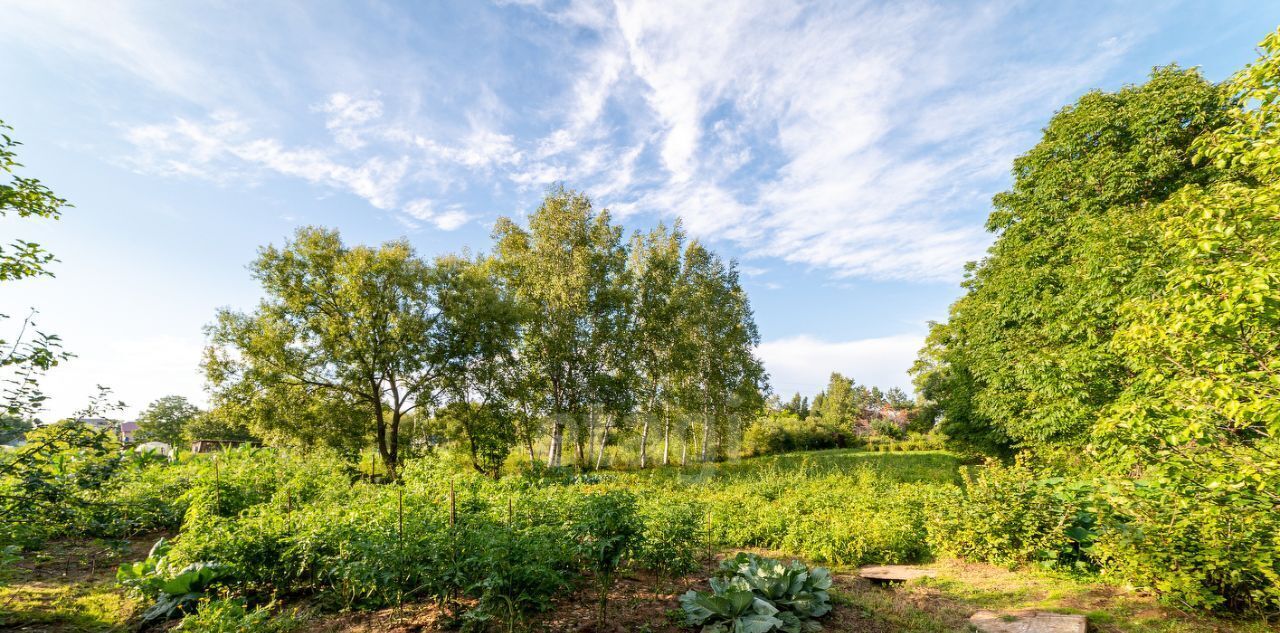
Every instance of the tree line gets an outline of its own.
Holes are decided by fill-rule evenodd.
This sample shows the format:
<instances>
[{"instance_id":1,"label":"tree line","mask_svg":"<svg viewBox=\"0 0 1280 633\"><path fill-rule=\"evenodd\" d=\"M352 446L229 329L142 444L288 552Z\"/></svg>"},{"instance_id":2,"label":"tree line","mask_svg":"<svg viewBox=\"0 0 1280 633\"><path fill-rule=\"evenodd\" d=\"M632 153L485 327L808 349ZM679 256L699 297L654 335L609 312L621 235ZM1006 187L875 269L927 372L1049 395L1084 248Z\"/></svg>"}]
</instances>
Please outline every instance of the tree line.
<instances>
[{"instance_id":1,"label":"tree line","mask_svg":"<svg viewBox=\"0 0 1280 633\"><path fill-rule=\"evenodd\" d=\"M447 254L427 261L402 239L375 247L345 245L336 231L302 227L286 245L264 247L250 267L265 296L253 311L220 310L209 328L203 367L211 389L211 416L270 440L353 452L372 442L392 477L416 442L434 442L442 434L460 438L477 470L494 475L517 444L535 461L535 443L546 437L545 464L561 466L568 448L579 466L602 460L605 447L622 433L639 434L641 466L656 461L646 453L650 434L662 435L662 463L670 463L672 440L679 438L683 459L720 459L763 404L767 376L753 351L760 338L736 266L685 235L679 224L635 232L627 239L607 210L597 210L585 194L560 187L550 190L525 225L504 216L494 226L492 254Z\"/></svg>"},{"instance_id":2,"label":"tree line","mask_svg":"<svg viewBox=\"0 0 1280 633\"><path fill-rule=\"evenodd\" d=\"M826 388L818 391L812 399L797 392L786 403L775 397L770 398L770 408L794 416L800 420L806 420L810 415L840 424L850 426L859 421L869 421L878 417L887 409L909 414L913 413L915 402L905 391L896 386L883 391L879 386L859 384L854 379L832 371Z\"/></svg>"},{"instance_id":3,"label":"tree line","mask_svg":"<svg viewBox=\"0 0 1280 633\"><path fill-rule=\"evenodd\" d=\"M1280 31L1263 41L1260 58L1221 84L1209 83L1197 69L1157 67L1145 83L1110 92L1093 91L1052 117L1039 144L1014 162L1012 188L996 196L986 227L997 236L984 259L972 265L947 322L935 324L914 368L916 387L947 436L961 449L1019 460L1021 464L1068 474L1096 493L1080 516L1099 517L1071 536L1083 557L1153 584L1192 605L1275 608L1279 601L1276 534L1280 526L1280 262L1280 59ZM1105 549L1088 550L1094 532Z\"/></svg>"}]
</instances>

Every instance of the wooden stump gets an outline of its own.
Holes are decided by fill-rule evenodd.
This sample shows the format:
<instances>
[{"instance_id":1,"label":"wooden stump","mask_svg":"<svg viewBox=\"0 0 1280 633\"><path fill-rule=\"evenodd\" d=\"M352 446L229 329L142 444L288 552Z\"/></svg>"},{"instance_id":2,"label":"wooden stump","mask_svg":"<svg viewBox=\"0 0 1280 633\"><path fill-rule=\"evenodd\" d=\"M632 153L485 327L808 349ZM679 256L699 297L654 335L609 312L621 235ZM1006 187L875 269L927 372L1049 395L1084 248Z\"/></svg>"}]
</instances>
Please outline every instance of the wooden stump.
<instances>
[{"instance_id":1,"label":"wooden stump","mask_svg":"<svg viewBox=\"0 0 1280 633\"><path fill-rule=\"evenodd\" d=\"M979 631L986 633L1087 633L1087 619L1080 615L1069 615L1043 612L1025 611L1010 613L1000 613L984 610L976 613L970 619L970 623Z\"/></svg>"},{"instance_id":2,"label":"wooden stump","mask_svg":"<svg viewBox=\"0 0 1280 633\"><path fill-rule=\"evenodd\" d=\"M902 565L889 565L885 566L870 566L859 569L859 576L872 582L878 584L902 583L911 580L928 577L934 577L935 573L931 570L919 567Z\"/></svg>"}]
</instances>

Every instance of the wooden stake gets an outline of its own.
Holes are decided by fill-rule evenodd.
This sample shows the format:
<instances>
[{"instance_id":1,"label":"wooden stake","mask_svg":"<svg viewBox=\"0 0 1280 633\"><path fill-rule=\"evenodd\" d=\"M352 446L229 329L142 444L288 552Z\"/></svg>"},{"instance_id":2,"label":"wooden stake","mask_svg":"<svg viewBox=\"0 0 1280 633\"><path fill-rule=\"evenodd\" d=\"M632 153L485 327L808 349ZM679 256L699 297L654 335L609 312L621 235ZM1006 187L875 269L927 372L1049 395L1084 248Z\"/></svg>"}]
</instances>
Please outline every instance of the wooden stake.
<instances>
[{"instance_id":1,"label":"wooden stake","mask_svg":"<svg viewBox=\"0 0 1280 633\"><path fill-rule=\"evenodd\" d=\"M216 505L215 514L220 515L221 511L220 478L220 472L218 464L218 455L216 454L212 456L215 473L215 499Z\"/></svg>"}]
</instances>

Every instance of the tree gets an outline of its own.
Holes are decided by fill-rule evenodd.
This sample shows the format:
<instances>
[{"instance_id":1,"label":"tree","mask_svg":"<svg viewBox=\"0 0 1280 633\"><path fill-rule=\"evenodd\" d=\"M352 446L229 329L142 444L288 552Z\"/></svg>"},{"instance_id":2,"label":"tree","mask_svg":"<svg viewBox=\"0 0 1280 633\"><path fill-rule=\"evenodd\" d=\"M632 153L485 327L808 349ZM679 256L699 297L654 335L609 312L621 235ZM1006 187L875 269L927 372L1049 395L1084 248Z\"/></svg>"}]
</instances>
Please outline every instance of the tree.
<instances>
[{"instance_id":1,"label":"tree","mask_svg":"<svg viewBox=\"0 0 1280 633\"><path fill-rule=\"evenodd\" d=\"M21 439L36 426L32 420L14 415L0 414L0 444L6 444Z\"/></svg>"},{"instance_id":2,"label":"tree","mask_svg":"<svg viewBox=\"0 0 1280 633\"><path fill-rule=\"evenodd\" d=\"M891 388L885 393L884 400L887 405L896 408L907 408L913 405L913 400L900 388L895 386Z\"/></svg>"},{"instance_id":3,"label":"tree","mask_svg":"<svg viewBox=\"0 0 1280 633\"><path fill-rule=\"evenodd\" d=\"M635 285L633 314L634 322L629 339L635 352L636 368L641 389L640 399L644 406L640 439L639 461L642 469L648 464L647 449L650 426L655 417L660 418L665 441L670 429L670 415L682 359L676 353L680 311L681 256L685 235L678 222L672 230L660 225L647 234L636 233L632 241L630 264Z\"/></svg>"},{"instance_id":4,"label":"tree","mask_svg":"<svg viewBox=\"0 0 1280 633\"><path fill-rule=\"evenodd\" d=\"M451 433L466 445L474 469L483 475L499 478L502 466L517 441L516 427L507 414L505 407L498 403L478 403L459 400L450 403L438 414L446 420Z\"/></svg>"},{"instance_id":5,"label":"tree","mask_svg":"<svg viewBox=\"0 0 1280 633\"><path fill-rule=\"evenodd\" d=\"M1234 509L1273 513L1280 503L1280 367L1274 361L1280 354L1280 264L1275 255L1280 249L1280 160L1274 149L1280 141L1280 34L1278 30L1263 40L1263 57L1226 82L1235 104L1222 127L1197 140L1198 160L1226 173L1214 183L1190 183L1159 206L1160 229L1152 248L1169 254L1156 291L1130 299L1121 311L1122 326L1112 341L1113 352L1124 358L1135 377L1109 412L1095 436L1107 456L1125 472L1141 467L1189 496L1215 490L1230 491Z\"/></svg>"},{"instance_id":6,"label":"tree","mask_svg":"<svg viewBox=\"0 0 1280 633\"><path fill-rule=\"evenodd\" d=\"M13 336L0 339L0 412L26 419L40 409L46 397L39 388L39 378L47 371L71 356L61 349L60 337L41 331L35 322L36 310L31 310L23 319ZM22 166L17 160L15 150L20 144L5 132L13 130L0 119L0 174L8 176L8 182L0 182L0 217L6 217L58 219L63 209L71 206L38 180L16 175L14 170ZM15 238L8 246L0 246L0 282L53 275L48 266L55 258L39 244ZM0 322L10 317L0 313Z\"/></svg>"},{"instance_id":7,"label":"tree","mask_svg":"<svg viewBox=\"0 0 1280 633\"><path fill-rule=\"evenodd\" d=\"M820 401L820 408L816 409L816 414L822 418L825 423L847 427L860 417L860 400L854 390L854 381L837 372L832 372L829 378L828 386L815 401Z\"/></svg>"},{"instance_id":8,"label":"tree","mask_svg":"<svg viewBox=\"0 0 1280 633\"><path fill-rule=\"evenodd\" d=\"M238 416L228 414L226 410L221 408L214 408L196 416L187 423L182 440L187 443L193 443L199 440L216 440L255 441L260 439L246 426L239 421Z\"/></svg>"},{"instance_id":9,"label":"tree","mask_svg":"<svg viewBox=\"0 0 1280 633\"><path fill-rule=\"evenodd\" d=\"M947 374L930 382L929 397L948 411L967 415L961 425L990 424L1013 443L1026 446L1083 444L1100 411L1115 400L1131 379L1124 361L1108 344L1118 326L1119 306L1129 298L1153 291L1164 254L1154 247L1153 207L1184 186L1208 181L1213 171L1191 167L1192 140L1222 123L1229 99L1196 71L1169 67L1156 69L1145 84L1126 87L1114 93L1090 92L1052 117L1039 144L1014 162L1012 189L996 196L986 228L998 236L984 259L970 268L964 285L966 294L953 304L946 331L931 337L939 358L933 364ZM994 445L984 440L972 445Z\"/></svg>"},{"instance_id":10,"label":"tree","mask_svg":"<svg viewBox=\"0 0 1280 633\"><path fill-rule=\"evenodd\" d=\"M216 405L225 399L260 397L275 402L297 401L312 403L333 400L363 406L373 424L372 435L388 473L394 479L399 465L399 428L406 413L431 404L442 386L441 323L434 270L416 256L407 241L391 241L379 247L345 246L336 231L303 227L284 248L264 247L251 267L266 296L253 313L222 310L209 330L210 343L203 362Z\"/></svg>"},{"instance_id":11,"label":"tree","mask_svg":"<svg viewBox=\"0 0 1280 633\"><path fill-rule=\"evenodd\" d=\"M714 456L709 452L714 428L717 459L724 456L731 424L742 426L742 419L751 420L763 408L767 378L762 365L753 353L760 340L749 301L740 284L736 264L726 266L720 258L696 241L685 250L682 285L679 352L686 361L682 381L682 400L688 410L699 413L702 432L699 459L705 461Z\"/></svg>"},{"instance_id":12,"label":"tree","mask_svg":"<svg viewBox=\"0 0 1280 633\"><path fill-rule=\"evenodd\" d=\"M920 418L943 433L952 447L964 452L1009 457L1013 450L1013 443L1003 430L975 410L973 393L976 388L962 352L963 347L950 339L952 330L944 324L930 323L930 333L911 370L915 389L922 399Z\"/></svg>"},{"instance_id":13,"label":"tree","mask_svg":"<svg viewBox=\"0 0 1280 633\"><path fill-rule=\"evenodd\" d=\"M593 381L606 370L609 346L618 343L623 335L624 309L627 301L625 281L626 253L621 241L621 230L613 224L607 210L596 212L587 195L560 187L548 191L541 206L530 216L527 230L508 218L500 218L494 230L496 270L528 318L524 323L519 355L534 383L541 387L538 409L552 420L547 465L560 466L567 423L574 423L579 438L585 436L585 419L589 406ZM579 458L583 457L579 439Z\"/></svg>"},{"instance_id":14,"label":"tree","mask_svg":"<svg viewBox=\"0 0 1280 633\"><path fill-rule=\"evenodd\" d=\"M183 396L171 395L159 399L151 403L139 416L137 420L138 429L135 435L137 442L156 441L163 442L172 446L179 446L186 435L186 429L192 420L201 414L200 409L192 404Z\"/></svg>"},{"instance_id":15,"label":"tree","mask_svg":"<svg viewBox=\"0 0 1280 633\"><path fill-rule=\"evenodd\" d=\"M484 259L471 260L458 256L447 256L436 259L436 269L440 320L443 396L450 402L443 414L461 434L469 449L473 465L478 472L497 477L504 461L520 435L517 424L519 403L525 396L522 369L515 355L523 318L518 305L505 292L492 273L493 261Z\"/></svg>"}]
</instances>

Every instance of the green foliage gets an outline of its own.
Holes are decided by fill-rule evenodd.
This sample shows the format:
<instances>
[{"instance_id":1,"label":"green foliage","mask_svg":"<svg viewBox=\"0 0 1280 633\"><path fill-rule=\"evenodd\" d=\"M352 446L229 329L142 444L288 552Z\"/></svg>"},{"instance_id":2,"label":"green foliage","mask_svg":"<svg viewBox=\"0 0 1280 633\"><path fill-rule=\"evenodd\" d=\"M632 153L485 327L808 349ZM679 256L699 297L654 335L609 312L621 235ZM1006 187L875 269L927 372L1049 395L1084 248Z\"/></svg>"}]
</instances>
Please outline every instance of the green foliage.
<instances>
[{"instance_id":1,"label":"green foliage","mask_svg":"<svg viewBox=\"0 0 1280 633\"><path fill-rule=\"evenodd\" d=\"M767 601L757 597L744 579L736 577L727 581L711 579L712 591L707 593L692 590L681 596L680 601L686 617L686 625L701 626L702 633L764 633L780 630L784 624L777 616L779 610Z\"/></svg>"},{"instance_id":2,"label":"green foliage","mask_svg":"<svg viewBox=\"0 0 1280 633\"><path fill-rule=\"evenodd\" d=\"M994 461L963 473L965 484L963 491L950 492L929 505L930 524L929 541L937 554L1010 566L1033 563L1052 568L1089 568L1092 564L1091 552L1099 530L1097 515L1091 501L1091 490L1088 485L1034 470L1022 462L1006 467Z\"/></svg>"},{"instance_id":3,"label":"green foliage","mask_svg":"<svg viewBox=\"0 0 1280 633\"><path fill-rule=\"evenodd\" d=\"M16 175L14 170L22 166L17 160L16 149L21 143L6 134L13 129L0 120L0 173L7 177L7 182L0 182L0 217L15 215L20 218L35 217L53 219L59 218L63 209L69 205L38 180ZM54 261L54 257L38 244L17 239L6 247L0 247L0 282L8 281L37 276L52 275L45 266Z\"/></svg>"},{"instance_id":4,"label":"green foliage","mask_svg":"<svg viewBox=\"0 0 1280 633\"><path fill-rule=\"evenodd\" d=\"M116 441L111 435L81 423L69 421L40 428L28 434L28 444L0 455L0 535L8 542L34 543L49 536L65 534L69 527L76 526L111 531L101 524L115 517L109 506L104 508L97 493L121 470L126 459L138 459L120 454Z\"/></svg>"},{"instance_id":5,"label":"green foliage","mask_svg":"<svg viewBox=\"0 0 1280 633\"><path fill-rule=\"evenodd\" d=\"M1199 135L1222 124L1229 100L1223 90L1205 81L1198 71L1167 67L1154 70L1148 82L1112 93L1090 92L1052 117L1039 144L1014 162L1012 189L996 196L987 227L998 236L986 257L972 269L964 285L967 293L952 306L950 322L936 327L922 372L945 372L935 383L922 385L927 398L942 403L947 436L975 447L1000 449L1004 435L1014 444L1037 445L1060 443L1082 445L1099 413L1119 396L1129 381L1124 357L1106 345L1117 328L1120 305L1151 291L1165 251L1154 246L1155 228L1151 208L1188 184L1206 182L1213 173L1191 167L1192 143Z\"/></svg>"},{"instance_id":6,"label":"green foliage","mask_svg":"<svg viewBox=\"0 0 1280 633\"><path fill-rule=\"evenodd\" d=\"M18 325L15 333L0 338L0 414L26 419L38 412L46 398L38 385L42 374L71 356L62 350L60 337L40 330L34 320L37 311L33 310ZM0 121L0 174L6 178L0 182L0 218L8 217L57 219L69 204L36 179L16 175L15 170L23 165L17 161L16 148L21 144L7 133L11 128ZM47 266L56 259L39 244L16 238L7 245L0 245L0 282L53 275ZM0 314L0 322L6 321L10 315Z\"/></svg>"},{"instance_id":7,"label":"green foliage","mask_svg":"<svg viewBox=\"0 0 1280 633\"><path fill-rule=\"evenodd\" d=\"M1236 489L1194 487L1184 477L1168 481L1153 479L1114 482L1099 492L1102 522L1107 528L1098 540L1093 553L1107 572L1159 593L1164 601L1188 610L1214 609L1238 612L1265 611L1280 603L1280 564L1276 561L1280 546L1280 514L1272 507L1261 507Z\"/></svg>"},{"instance_id":8,"label":"green foliage","mask_svg":"<svg viewBox=\"0 0 1280 633\"><path fill-rule=\"evenodd\" d=\"M816 620L831 611L830 598L827 592L833 582L826 568L810 568L794 559L790 564L748 553L741 553L721 563L717 576L711 579L712 592L707 593L690 590L680 598L689 625L701 625L703 633L748 631L762 633L773 631L796 633L822 630L821 625Z\"/></svg>"},{"instance_id":9,"label":"green foliage","mask_svg":"<svg viewBox=\"0 0 1280 633\"><path fill-rule=\"evenodd\" d=\"M233 599L206 600L200 602L195 613L186 615L174 630L186 633L287 633L300 627L302 623L294 613L278 614L273 613L270 605L247 608L243 600Z\"/></svg>"},{"instance_id":10,"label":"green foliage","mask_svg":"<svg viewBox=\"0 0 1280 633\"><path fill-rule=\"evenodd\" d=\"M788 414L772 413L759 418L748 427L743 437L742 454L746 457L800 451L850 447L858 444L858 440L846 426L828 422L826 417L810 416L803 420Z\"/></svg>"},{"instance_id":11,"label":"green foliage","mask_svg":"<svg viewBox=\"0 0 1280 633\"><path fill-rule=\"evenodd\" d=\"M1273 362L1280 350L1280 265L1273 256L1280 245L1280 157L1274 149L1280 138L1280 32L1274 32L1262 42L1262 57L1224 84L1237 105L1228 112L1226 124L1197 141L1198 161L1227 174L1221 180L1187 185L1156 209L1161 224L1152 246L1168 254L1157 290L1123 306L1124 325L1116 334L1111 348L1128 359L1134 383L1104 416L1095 434L1096 445L1118 475L1107 489L1107 502L1118 528L1103 544L1109 564L1132 579L1160 591L1167 599L1187 606L1274 611L1280 604L1280 544L1277 540L1277 506L1280 500L1280 371Z\"/></svg>"},{"instance_id":12,"label":"green foliage","mask_svg":"<svg viewBox=\"0 0 1280 633\"><path fill-rule=\"evenodd\" d=\"M905 439L907 435L906 430L900 425L892 420L882 418L878 418L871 421L870 428L874 434L897 440Z\"/></svg>"},{"instance_id":13,"label":"green foliage","mask_svg":"<svg viewBox=\"0 0 1280 633\"><path fill-rule=\"evenodd\" d=\"M498 404L482 404L466 402L453 402L439 414L446 419L451 431L468 449L473 467L480 473L496 478L500 475L502 466L517 441L517 430L502 406Z\"/></svg>"},{"instance_id":14,"label":"green foliage","mask_svg":"<svg viewBox=\"0 0 1280 633\"><path fill-rule=\"evenodd\" d=\"M304 227L285 248L263 247L252 268L267 297L253 314L222 310L209 330L210 344L203 363L218 406L260 408L250 418L272 433L330 431L315 438L323 445L339 449L352 446L354 437L374 439L388 471L393 477L399 462L399 433L402 416L428 401L441 386L443 336L437 270L417 257L407 241L390 242L378 248L345 246L336 232ZM298 424L299 409L325 424ZM296 414L275 417L277 411Z\"/></svg>"},{"instance_id":15,"label":"green foliage","mask_svg":"<svg viewBox=\"0 0 1280 633\"><path fill-rule=\"evenodd\" d=\"M572 551L567 545L563 532L554 527L543 525L514 529L510 527L492 527L484 533L482 546L476 550L480 556L475 569L474 583L469 589L478 595L478 605L466 614L468 621L483 622L495 618L508 623L508 631L523 623L528 614L544 611L552 605L552 599L569 586L573 562Z\"/></svg>"},{"instance_id":16,"label":"green foliage","mask_svg":"<svg viewBox=\"0 0 1280 633\"><path fill-rule=\"evenodd\" d=\"M640 566L670 577L677 577L695 570L698 564L699 542L690 536L697 534L703 523L706 509L699 503L674 501L666 498L651 498L642 503L640 511L643 532L634 553L634 559Z\"/></svg>"},{"instance_id":17,"label":"green foliage","mask_svg":"<svg viewBox=\"0 0 1280 633\"><path fill-rule=\"evenodd\" d=\"M155 602L140 616L143 624L164 620L194 612L196 604L202 599L213 584L226 575L225 569L217 564L198 562L179 567L171 562L168 556L170 545L165 539L160 539L152 548L147 558L142 561L124 564L117 570L117 581L137 594Z\"/></svg>"},{"instance_id":18,"label":"green foliage","mask_svg":"<svg viewBox=\"0 0 1280 633\"><path fill-rule=\"evenodd\" d=\"M13 441L23 439L27 432L31 431L35 426L31 420L19 416L0 413L0 444L6 444Z\"/></svg>"},{"instance_id":19,"label":"green foliage","mask_svg":"<svg viewBox=\"0 0 1280 633\"><path fill-rule=\"evenodd\" d=\"M156 441L163 442L175 447L180 446L186 436L187 426L202 412L181 396L166 396L151 403L137 418L138 430L134 437L136 442Z\"/></svg>"},{"instance_id":20,"label":"green foliage","mask_svg":"<svg viewBox=\"0 0 1280 633\"><path fill-rule=\"evenodd\" d=\"M612 490L597 494L586 495L579 502L574 512L575 519L572 529L577 540L580 553L586 563L586 567L594 573L599 590L599 621L602 626L607 618L608 594L614 584L616 572L623 561L639 543L642 532L635 496L631 492L620 490Z\"/></svg>"}]
</instances>

